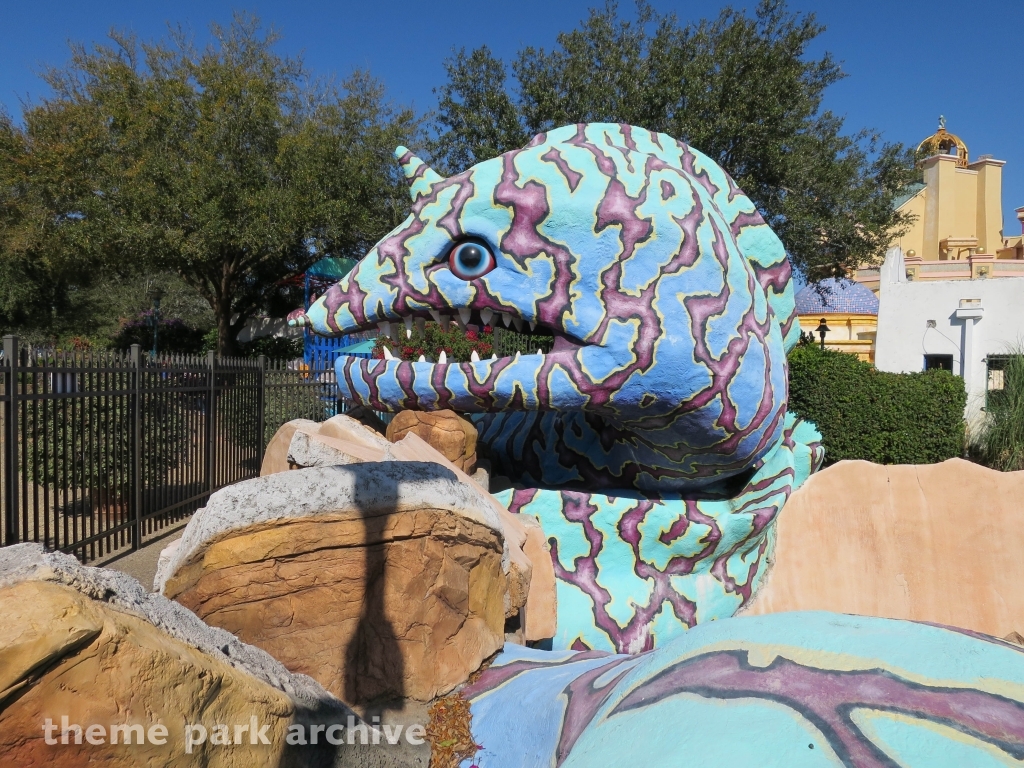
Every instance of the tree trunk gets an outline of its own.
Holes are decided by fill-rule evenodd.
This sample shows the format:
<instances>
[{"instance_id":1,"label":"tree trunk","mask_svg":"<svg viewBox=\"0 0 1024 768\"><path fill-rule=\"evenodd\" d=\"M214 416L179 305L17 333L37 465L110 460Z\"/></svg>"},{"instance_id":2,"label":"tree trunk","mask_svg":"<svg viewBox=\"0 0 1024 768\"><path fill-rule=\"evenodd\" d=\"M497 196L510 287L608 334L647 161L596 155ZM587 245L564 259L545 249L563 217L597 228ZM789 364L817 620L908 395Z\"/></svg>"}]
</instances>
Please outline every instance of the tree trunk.
<instances>
[{"instance_id":1,"label":"tree trunk","mask_svg":"<svg viewBox=\"0 0 1024 768\"><path fill-rule=\"evenodd\" d=\"M234 356L238 354L238 344L236 338L237 329L231 325L232 313L230 301L219 302L214 310L217 324L218 337L217 346L217 354L221 356Z\"/></svg>"}]
</instances>

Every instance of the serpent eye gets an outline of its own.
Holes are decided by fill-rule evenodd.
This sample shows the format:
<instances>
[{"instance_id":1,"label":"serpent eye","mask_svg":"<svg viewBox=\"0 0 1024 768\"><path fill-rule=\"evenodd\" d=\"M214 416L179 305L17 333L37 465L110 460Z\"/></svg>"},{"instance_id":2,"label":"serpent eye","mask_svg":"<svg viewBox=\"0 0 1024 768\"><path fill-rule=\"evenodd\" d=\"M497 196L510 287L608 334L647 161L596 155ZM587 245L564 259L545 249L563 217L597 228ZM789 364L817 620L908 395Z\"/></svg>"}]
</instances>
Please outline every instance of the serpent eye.
<instances>
[{"instance_id":1,"label":"serpent eye","mask_svg":"<svg viewBox=\"0 0 1024 768\"><path fill-rule=\"evenodd\" d=\"M449 257L449 265L453 274L461 279L468 281L478 278L492 270L496 264L494 256L488 247L480 242L468 241L456 245L452 250Z\"/></svg>"}]
</instances>

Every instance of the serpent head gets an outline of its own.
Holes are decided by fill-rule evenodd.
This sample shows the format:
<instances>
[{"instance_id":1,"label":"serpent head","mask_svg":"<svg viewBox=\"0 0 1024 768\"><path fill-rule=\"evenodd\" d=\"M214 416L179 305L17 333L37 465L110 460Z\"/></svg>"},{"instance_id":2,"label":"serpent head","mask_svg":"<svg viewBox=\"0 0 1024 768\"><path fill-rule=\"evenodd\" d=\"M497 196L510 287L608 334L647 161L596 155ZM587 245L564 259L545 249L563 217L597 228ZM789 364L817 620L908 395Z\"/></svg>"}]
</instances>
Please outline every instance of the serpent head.
<instances>
[{"instance_id":1,"label":"serpent head","mask_svg":"<svg viewBox=\"0 0 1024 768\"><path fill-rule=\"evenodd\" d=\"M354 269L293 322L333 336L377 328L396 333L420 319L513 326L555 338L547 354L528 348L513 356L469 362L338 359L337 371L340 394L376 409L450 409L478 415L482 440L505 471L537 484L675 491L706 486L754 467L781 437L787 397L786 351L798 338L789 263L782 245L749 200L715 162L672 137L625 125L581 123L538 135L527 145L444 179L402 146L395 153L411 185L411 215L368 252Z\"/></svg>"}]
</instances>

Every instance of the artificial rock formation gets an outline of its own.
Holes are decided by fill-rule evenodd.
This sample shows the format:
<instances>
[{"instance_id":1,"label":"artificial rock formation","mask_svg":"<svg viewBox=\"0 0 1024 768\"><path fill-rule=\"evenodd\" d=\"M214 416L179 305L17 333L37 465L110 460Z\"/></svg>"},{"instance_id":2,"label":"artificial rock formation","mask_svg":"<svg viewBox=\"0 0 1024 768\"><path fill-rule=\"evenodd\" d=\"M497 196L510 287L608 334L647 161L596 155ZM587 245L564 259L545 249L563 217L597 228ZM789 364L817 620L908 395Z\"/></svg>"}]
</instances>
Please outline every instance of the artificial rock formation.
<instances>
[{"instance_id":1,"label":"artificial rock formation","mask_svg":"<svg viewBox=\"0 0 1024 768\"><path fill-rule=\"evenodd\" d=\"M293 674L263 651L244 644L225 631L209 627L180 605L148 592L131 577L109 570L83 567L71 556L45 552L36 544L22 544L0 550L0 604L4 609L0 628L0 763L20 766L185 766L306 766L352 765L329 744L303 748L286 744L285 734L291 724L344 723L351 712L309 677ZM268 744L251 744L247 733L240 744L213 745L210 738L186 752L186 725L204 725L212 734L215 724L250 725L254 717ZM60 742L62 716L83 729L81 744L74 729L69 730L66 744L46 744L43 727L48 717L58 728L49 735ZM125 731L119 731L114 745L110 726L142 726L131 731L132 744L125 744Z\"/></svg>"},{"instance_id":2,"label":"artificial rock formation","mask_svg":"<svg viewBox=\"0 0 1024 768\"><path fill-rule=\"evenodd\" d=\"M175 552L156 577L163 593L195 611L204 620L266 650L293 671L307 673L340 698L353 703L401 697L427 701L465 681L481 662L502 647L509 594L507 573L510 555L493 499L440 464L415 461L385 461L307 468L242 482L217 492L189 523Z\"/></svg>"},{"instance_id":3,"label":"artificial rock formation","mask_svg":"<svg viewBox=\"0 0 1024 768\"><path fill-rule=\"evenodd\" d=\"M960 459L952 459L939 464L882 466L863 461L842 461L815 474L790 499L777 523L773 564L745 614L762 614L800 610L824 610L930 622L971 629L1001 638L1024 629L1024 472L1000 473Z\"/></svg>"},{"instance_id":4,"label":"artificial rock formation","mask_svg":"<svg viewBox=\"0 0 1024 768\"><path fill-rule=\"evenodd\" d=\"M412 431L407 432L394 444L346 416L338 415L322 424L290 422L282 427L271 442L273 449L287 457L283 462L265 458L264 464L296 469L303 467L324 467L386 461L434 462L447 470L461 483L474 483L473 479ZM539 530L534 533L535 542L527 548L527 530L535 521L528 515L513 515L491 495L478 489L471 493L479 504L489 507L499 521L504 544L503 567L507 577L505 604L505 618L519 617L527 641L543 640L553 635L556 614L554 572L547 544ZM287 449L283 448L283 440L278 435L290 438Z\"/></svg>"},{"instance_id":5,"label":"artificial rock formation","mask_svg":"<svg viewBox=\"0 0 1024 768\"><path fill-rule=\"evenodd\" d=\"M320 446L310 446L301 436L317 434L328 438L340 440L365 448L376 449L377 454L389 445L388 441L383 435L348 415L339 414L322 423L304 419L296 419L283 424L271 439L265 451L260 474L265 476L305 466L317 466L321 464L315 455ZM298 432L299 436L298 457L292 454L293 443ZM366 460L354 457L333 462L338 463ZM314 452L311 456L303 455L302 450L310 450Z\"/></svg>"},{"instance_id":6,"label":"artificial rock formation","mask_svg":"<svg viewBox=\"0 0 1024 768\"><path fill-rule=\"evenodd\" d=\"M295 432L300 429L306 429L314 431L319 429L319 423L308 419L297 419L288 422L278 429L267 445L261 466L261 476L287 471L292 468L288 460L288 454L290 445Z\"/></svg>"},{"instance_id":7,"label":"artificial rock formation","mask_svg":"<svg viewBox=\"0 0 1024 768\"><path fill-rule=\"evenodd\" d=\"M423 411L404 410L397 413L387 427L387 439L396 443L410 433L414 433L434 448L453 464L468 474L473 474L477 458L476 451L477 431L474 425L454 412L449 410L427 412Z\"/></svg>"}]
</instances>

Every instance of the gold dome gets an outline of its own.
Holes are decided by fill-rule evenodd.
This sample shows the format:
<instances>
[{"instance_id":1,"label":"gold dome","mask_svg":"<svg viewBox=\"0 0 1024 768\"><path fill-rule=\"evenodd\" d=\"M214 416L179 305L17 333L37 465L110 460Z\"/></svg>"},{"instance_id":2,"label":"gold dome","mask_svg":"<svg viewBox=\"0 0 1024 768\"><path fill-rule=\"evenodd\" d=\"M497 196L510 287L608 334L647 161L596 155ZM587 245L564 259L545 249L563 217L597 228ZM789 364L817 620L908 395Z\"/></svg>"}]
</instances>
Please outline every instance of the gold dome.
<instances>
[{"instance_id":1,"label":"gold dome","mask_svg":"<svg viewBox=\"0 0 1024 768\"><path fill-rule=\"evenodd\" d=\"M921 159L940 154L945 155L957 155L956 163L957 167L966 167L968 163L968 149L965 143L957 136L947 131L945 127L945 118L940 116L938 129L936 133L922 141L917 147L916 154Z\"/></svg>"}]
</instances>

